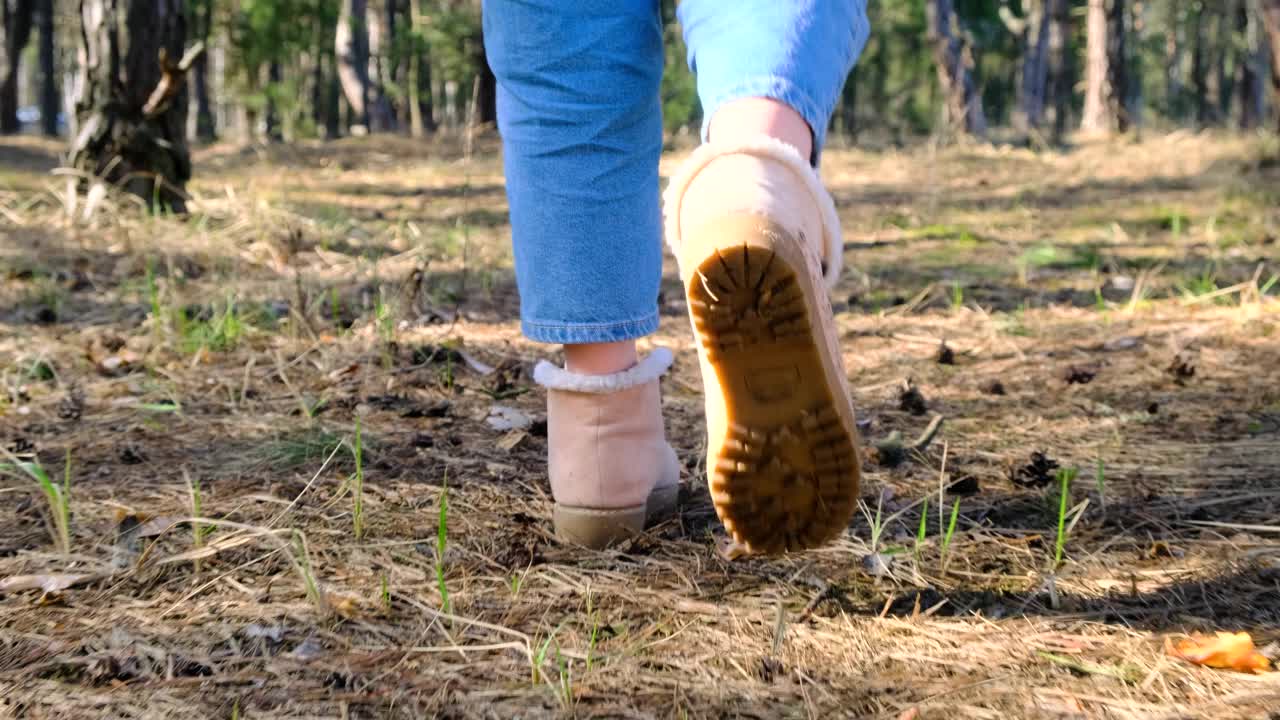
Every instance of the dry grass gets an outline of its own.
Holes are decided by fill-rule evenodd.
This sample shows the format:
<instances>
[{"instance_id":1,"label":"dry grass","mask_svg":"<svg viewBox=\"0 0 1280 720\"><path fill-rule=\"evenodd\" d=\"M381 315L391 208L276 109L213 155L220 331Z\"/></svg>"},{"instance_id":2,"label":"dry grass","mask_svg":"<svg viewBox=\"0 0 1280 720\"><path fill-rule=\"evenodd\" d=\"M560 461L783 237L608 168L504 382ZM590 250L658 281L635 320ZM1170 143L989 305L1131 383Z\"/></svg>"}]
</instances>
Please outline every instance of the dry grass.
<instances>
[{"instance_id":1,"label":"dry grass","mask_svg":"<svg viewBox=\"0 0 1280 720\"><path fill-rule=\"evenodd\" d=\"M0 364L0 442L55 469L72 452L72 554L51 545L34 487L16 478L0 478L0 578L46 574L56 589L0 595L0 714L18 717L720 717L896 717L916 707L923 717L1265 718L1280 706L1280 675L1248 676L1188 666L1163 655L1165 637L1210 629L1250 630L1261 646L1280 641L1280 287L1280 194L1273 142L1180 135L1047 154L980 148L874 154L835 150L823 162L848 228L850 270L835 297L848 367L869 438L916 437L931 417L901 410L901 381L910 377L944 426L928 449L891 468L868 461L864 501L884 522L875 549L866 516L830 548L786 558L725 561L701 472L701 409L696 366L673 267L663 283L663 330L650 341L675 349L679 362L665 389L669 431L688 470L681 519L613 553L591 554L557 544L550 535L542 433L497 433L484 420L494 402L540 417L543 399L528 377L531 363L548 352L518 337L499 161L488 142L468 161L448 141L429 147L384 139L260 151L213 148L199 154L191 219L145 218L112 197L87 221L69 217L51 146L27 139L0 145ZM1029 467L1033 451L1080 471L1071 491L1063 567L1053 570L1059 498L1048 462ZM364 537L352 530L355 419L361 419ZM193 538L190 480L199 484L202 537ZM942 538L955 497L961 510L945 559ZM440 543L440 503L447 480L446 542ZM944 338L955 364L935 362ZM926 495L925 542L915 539Z\"/></svg>"}]
</instances>

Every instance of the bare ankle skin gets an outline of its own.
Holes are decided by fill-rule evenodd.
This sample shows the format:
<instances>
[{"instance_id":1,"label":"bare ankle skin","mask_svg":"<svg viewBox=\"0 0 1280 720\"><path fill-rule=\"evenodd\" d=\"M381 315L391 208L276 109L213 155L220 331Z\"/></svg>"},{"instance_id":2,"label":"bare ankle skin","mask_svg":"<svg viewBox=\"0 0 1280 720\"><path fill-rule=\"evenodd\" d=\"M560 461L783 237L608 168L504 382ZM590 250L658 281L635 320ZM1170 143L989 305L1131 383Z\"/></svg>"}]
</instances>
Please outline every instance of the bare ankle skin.
<instances>
[{"instance_id":1,"label":"bare ankle skin","mask_svg":"<svg viewBox=\"0 0 1280 720\"><path fill-rule=\"evenodd\" d=\"M755 97L728 102L717 110L710 123L709 137L717 143L731 143L750 139L764 135L778 139L795 147L803 158L811 158L813 149L813 138L811 129L799 113L788 105L772 99Z\"/></svg>"},{"instance_id":2,"label":"bare ankle skin","mask_svg":"<svg viewBox=\"0 0 1280 720\"><path fill-rule=\"evenodd\" d=\"M635 340L630 340L612 343L568 344L564 349L567 371L589 375L606 375L622 371L635 366L638 360L638 355Z\"/></svg>"}]
</instances>

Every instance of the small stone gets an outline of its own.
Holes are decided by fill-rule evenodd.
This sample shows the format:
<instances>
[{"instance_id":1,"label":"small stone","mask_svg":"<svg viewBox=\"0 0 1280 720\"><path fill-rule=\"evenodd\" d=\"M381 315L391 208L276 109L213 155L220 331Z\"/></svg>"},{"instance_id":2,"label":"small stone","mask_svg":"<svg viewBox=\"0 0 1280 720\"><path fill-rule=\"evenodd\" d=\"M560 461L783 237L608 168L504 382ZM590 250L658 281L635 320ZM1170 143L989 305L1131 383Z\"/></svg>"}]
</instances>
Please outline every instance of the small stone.
<instances>
[{"instance_id":1,"label":"small stone","mask_svg":"<svg viewBox=\"0 0 1280 720\"><path fill-rule=\"evenodd\" d=\"M873 577L879 578L889 574L892 561L892 557L878 552L865 555L862 559L862 567L865 572Z\"/></svg>"}]
</instances>

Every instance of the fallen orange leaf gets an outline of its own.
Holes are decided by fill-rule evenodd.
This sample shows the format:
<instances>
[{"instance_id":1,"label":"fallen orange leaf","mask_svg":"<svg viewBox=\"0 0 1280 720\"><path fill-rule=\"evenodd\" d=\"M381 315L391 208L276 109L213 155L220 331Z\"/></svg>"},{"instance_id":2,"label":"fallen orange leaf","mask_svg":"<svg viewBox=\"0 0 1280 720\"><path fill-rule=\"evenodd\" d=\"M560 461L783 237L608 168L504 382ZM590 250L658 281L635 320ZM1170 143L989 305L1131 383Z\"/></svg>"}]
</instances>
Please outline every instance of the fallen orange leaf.
<instances>
[{"instance_id":1,"label":"fallen orange leaf","mask_svg":"<svg viewBox=\"0 0 1280 720\"><path fill-rule=\"evenodd\" d=\"M1246 632L1233 633L1227 632L1216 632L1215 637L1195 636L1181 640L1175 645L1171 639L1166 639L1166 653L1192 663L1215 668L1227 669L1243 672L1261 673L1270 669L1270 660L1257 651L1250 635Z\"/></svg>"}]
</instances>

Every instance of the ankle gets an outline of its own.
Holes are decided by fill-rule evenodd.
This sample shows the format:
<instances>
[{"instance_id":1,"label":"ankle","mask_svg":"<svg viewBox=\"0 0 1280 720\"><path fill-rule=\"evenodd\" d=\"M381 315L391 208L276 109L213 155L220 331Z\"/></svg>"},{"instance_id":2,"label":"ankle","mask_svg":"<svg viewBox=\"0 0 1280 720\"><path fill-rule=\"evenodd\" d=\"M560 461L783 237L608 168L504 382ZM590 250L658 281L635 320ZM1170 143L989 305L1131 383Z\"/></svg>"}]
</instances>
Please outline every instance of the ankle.
<instances>
[{"instance_id":1,"label":"ankle","mask_svg":"<svg viewBox=\"0 0 1280 720\"><path fill-rule=\"evenodd\" d=\"M722 144L739 144L764 136L771 137L795 147L802 157L811 159L813 152L813 134L808 124L796 110L782 102L768 98L758 97L748 97L727 103L718 109L709 124L708 137L710 141Z\"/></svg>"},{"instance_id":2,"label":"ankle","mask_svg":"<svg viewBox=\"0 0 1280 720\"><path fill-rule=\"evenodd\" d=\"M638 363L638 355L635 342L630 340L621 342L607 343L573 344L564 345L565 368L570 372L587 375L608 375L629 369Z\"/></svg>"}]
</instances>

